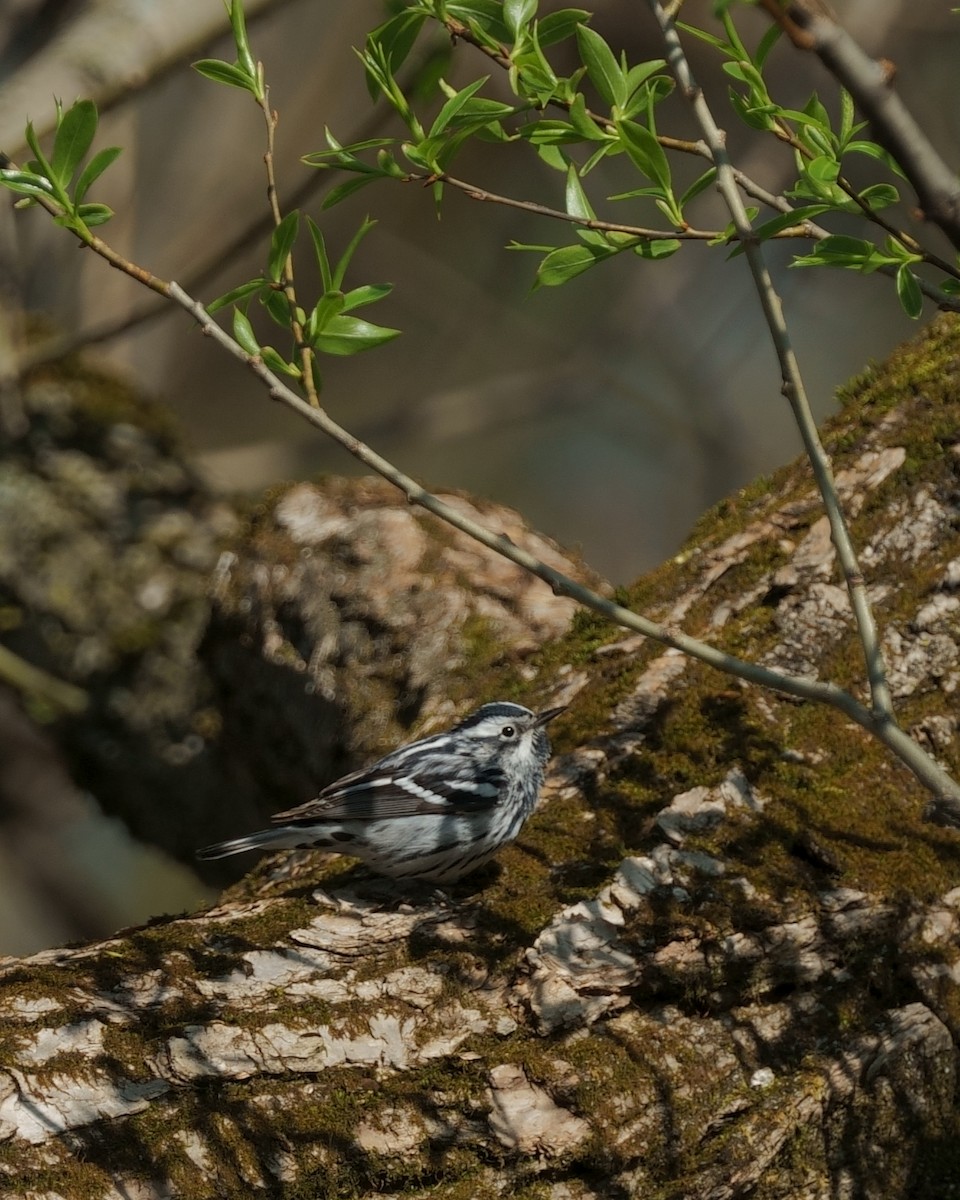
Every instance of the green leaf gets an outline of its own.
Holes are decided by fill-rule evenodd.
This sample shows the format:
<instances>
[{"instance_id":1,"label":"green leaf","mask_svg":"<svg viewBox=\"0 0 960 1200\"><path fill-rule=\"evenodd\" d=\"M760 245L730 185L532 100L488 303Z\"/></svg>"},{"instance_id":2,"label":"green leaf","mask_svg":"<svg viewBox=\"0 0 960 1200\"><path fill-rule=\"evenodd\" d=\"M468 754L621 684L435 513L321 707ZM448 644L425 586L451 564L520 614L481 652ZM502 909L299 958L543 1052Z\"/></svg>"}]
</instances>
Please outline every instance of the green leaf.
<instances>
[{"instance_id":1,"label":"green leaf","mask_svg":"<svg viewBox=\"0 0 960 1200\"><path fill-rule=\"evenodd\" d=\"M553 145L547 144L536 146L536 151L539 158L549 167L565 174L567 169L568 161L565 157L562 151Z\"/></svg>"},{"instance_id":2,"label":"green leaf","mask_svg":"<svg viewBox=\"0 0 960 1200\"><path fill-rule=\"evenodd\" d=\"M445 129L452 119L464 106L467 102L488 80L490 76L483 76L449 98L442 107L430 130L430 137L435 137ZM508 107L508 111L513 111Z\"/></svg>"},{"instance_id":3,"label":"green leaf","mask_svg":"<svg viewBox=\"0 0 960 1200\"><path fill-rule=\"evenodd\" d=\"M334 290L332 275L326 250L323 234L313 219L308 214L307 219L308 228L314 247L315 255L321 275L324 291L330 291Z\"/></svg>"},{"instance_id":4,"label":"green leaf","mask_svg":"<svg viewBox=\"0 0 960 1200\"><path fill-rule=\"evenodd\" d=\"M804 112L810 115L819 127L828 131L832 128L829 115L816 93L813 93L804 108Z\"/></svg>"},{"instance_id":5,"label":"green leaf","mask_svg":"<svg viewBox=\"0 0 960 1200\"><path fill-rule=\"evenodd\" d=\"M74 190L74 199L76 203L80 203L93 183L112 163L121 153L121 147L110 147L102 150L93 156L81 173Z\"/></svg>"},{"instance_id":6,"label":"green leaf","mask_svg":"<svg viewBox=\"0 0 960 1200\"><path fill-rule=\"evenodd\" d=\"M715 15L720 16L729 45L733 53L732 56L747 61L749 55L727 10L731 0L723 0L719 3L715 0Z\"/></svg>"},{"instance_id":7,"label":"green leaf","mask_svg":"<svg viewBox=\"0 0 960 1200\"><path fill-rule=\"evenodd\" d=\"M335 186L324 196L321 206L323 210L330 209L355 192L360 190L383 176L372 174L366 174L346 180Z\"/></svg>"},{"instance_id":8,"label":"green leaf","mask_svg":"<svg viewBox=\"0 0 960 1200\"><path fill-rule=\"evenodd\" d=\"M503 0L503 17L512 36L513 42L517 42L537 12L537 0Z\"/></svg>"},{"instance_id":9,"label":"green leaf","mask_svg":"<svg viewBox=\"0 0 960 1200\"><path fill-rule=\"evenodd\" d=\"M754 62L758 69L762 71L771 50L775 46L783 32L783 26L773 22L761 39L754 56Z\"/></svg>"},{"instance_id":10,"label":"green leaf","mask_svg":"<svg viewBox=\"0 0 960 1200\"><path fill-rule=\"evenodd\" d=\"M559 119L545 119L527 124L521 127L519 132L521 138L536 146L580 143L583 139L582 135L576 130L573 124Z\"/></svg>"},{"instance_id":11,"label":"green leaf","mask_svg":"<svg viewBox=\"0 0 960 1200\"><path fill-rule=\"evenodd\" d=\"M349 311L380 301L393 291L393 284L380 284L378 285L364 285L347 292L344 297L343 312Z\"/></svg>"},{"instance_id":12,"label":"green leaf","mask_svg":"<svg viewBox=\"0 0 960 1200\"><path fill-rule=\"evenodd\" d=\"M238 301L242 300L259 291L266 281L261 276L253 280L241 285L222 295L206 306L207 313L211 315L217 311Z\"/></svg>"},{"instance_id":13,"label":"green leaf","mask_svg":"<svg viewBox=\"0 0 960 1200\"><path fill-rule=\"evenodd\" d=\"M291 252L297 238L299 226L299 212L295 210L283 217L272 233L268 265L268 275L274 282L279 283L284 275L287 259Z\"/></svg>"},{"instance_id":14,"label":"green leaf","mask_svg":"<svg viewBox=\"0 0 960 1200\"><path fill-rule=\"evenodd\" d=\"M640 243L633 247L633 252L641 258L657 260L669 257L678 251L682 247L679 239L651 239Z\"/></svg>"},{"instance_id":15,"label":"green leaf","mask_svg":"<svg viewBox=\"0 0 960 1200\"><path fill-rule=\"evenodd\" d=\"M433 156L441 143L426 140L419 145L414 145L410 143L404 143L401 148L406 158L417 168L431 173L437 170L438 166Z\"/></svg>"},{"instance_id":16,"label":"green leaf","mask_svg":"<svg viewBox=\"0 0 960 1200\"><path fill-rule=\"evenodd\" d=\"M853 98L846 89L840 88L841 116L839 132L839 140L842 148L849 141L853 132L855 110Z\"/></svg>"},{"instance_id":17,"label":"green leaf","mask_svg":"<svg viewBox=\"0 0 960 1200\"><path fill-rule=\"evenodd\" d=\"M67 186L92 145L98 122L97 108L91 100L82 100L76 102L64 115L57 128L51 159L51 166L55 176L63 185Z\"/></svg>"},{"instance_id":18,"label":"green leaf","mask_svg":"<svg viewBox=\"0 0 960 1200\"><path fill-rule=\"evenodd\" d=\"M576 32L580 55L592 83L606 103L612 107L625 105L628 95L625 75L606 41L588 26L579 23Z\"/></svg>"},{"instance_id":19,"label":"green leaf","mask_svg":"<svg viewBox=\"0 0 960 1200\"><path fill-rule=\"evenodd\" d=\"M896 161L887 151L877 144L867 141L858 140L850 142L845 146L845 153L859 153L873 158L884 163L887 167L902 178L906 178L905 174Z\"/></svg>"},{"instance_id":20,"label":"green leaf","mask_svg":"<svg viewBox=\"0 0 960 1200\"><path fill-rule=\"evenodd\" d=\"M590 20L592 14L586 10L574 9L563 9L547 14L537 22L537 32L539 43L543 48L560 42L574 35L577 26Z\"/></svg>"},{"instance_id":21,"label":"green leaf","mask_svg":"<svg viewBox=\"0 0 960 1200\"><path fill-rule=\"evenodd\" d=\"M620 146L618 139L611 138L593 152L580 169L581 178L583 178L593 170L595 166L605 158L619 152ZM558 168L565 171L565 163Z\"/></svg>"},{"instance_id":22,"label":"green leaf","mask_svg":"<svg viewBox=\"0 0 960 1200\"><path fill-rule=\"evenodd\" d=\"M540 264L537 270L534 288L558 286L583 273L600 262L620 252L617 248L583 244L559 248L548 254Z\"/></svg>"},{"instance_id":23,"label":"green leaf","mask_svg":"<svg viewBox=\"0 0 960 1200\"><path fill-rule=\"evenodd\" d=\"M403 10L370 33L367 39L368 45L376 45L380 48L382 59L392 73L399 69L408 56L427 17L427 12L408 8Z\"/></svg>"},{"instance_id":24,"label":"green leaf","mask_svg":"<svg viewBox=\"0 0 960 1200\"><path fill-rule=\"evenodd\" d=\"M257 86L255 78L239 66L227 63L221 60L211 59L205 59L192 63L193 68L202 76L212 81L232 86L257 94Z\"/></svg>"},{"instance_id":25,"label":"green leaf","mask_svg":"<svg viewBox=\"0 0 960 1200\"><path fill-rule=\"evenodd\" d=\"M899 202L900 197L897 188L889 184L878 183L868 187L859 193L860 199L868 204L871 209L878 210L888 207Z\"/></svg>"},{"instance_id":26,"label":"green leaf","mask_svg":"<svg viewBox=\"0 0 960 1200\"><path fill-rule=\"evenodd\" d=\"M826 265L835 266L858 271L865 274L871 273L882 266L897 262L896 256L881 251L870 241L843 235L832 235L819 242L809 254L795 257L791 265L795 267L804 267Z\"/></svg>"},{"instance_id":27,"label":"green leaf","mask_svg":"<svg viewBox=\"0 0 960 1200\"><path fill-rule=\"evenodd\" d=\"M0 171L0 184L19 194L34 197L54 198L54 191L48 179L32 172L6 169Z\"/></svg>"},{"instance_id":28,"label":"green leaf","mask_svg":"<svg viewBox=\"0 0 960 1200\"><path fill-rule=\"evenodd\" d=\"M316 348L324 353L339 356L350 356L386 343L400 335L400 330L374 325L356 317L340 315L332 318L322 333L318 335L315 344Z\"/></svg>"},{"instance_id":29,"label":"green leaf","mask_svg":"<svg viewBox=\"0 0 960 1200\"><path fill-rule=\"evenodd\" d=\"M247 353L254 356L259 354L260 348L254 335L250 321L240 308L235 308L233 314L233 330L234 338Z\"/></svg>"},{"instance_id":30,"label":"green leaf","mask_svg":"<svg viewBox=\"0 0 960 1200\"><path fill-rule=\"evenodd\" d=\"M340 258L333 273L331 286L324 290L331 291L340 290L345 275L350 262L359 245L368 232L376 225L376 221L365 218Z\"/></svg>"},{"instance_id":31,"label":"green leaf","mask_svg":"<svg viewBox=\"0 0 960 1200\"><path fill-rule=\"evenodd\" d=\"M28 122L26 127L25 134L28 145L36 159L37 174L42 173L51 178L52 173L49 162L43 154L34 128L32 122Z\"/></svg>"},{"instance_id":32,"label":"green leaf","mask_svg":"<svg viewBox=\"0 0 960 1200\"><path fill-rule=\"evenodd\" d=\"M569 215L588 220L594 220L596 215L581 185L575 164L571 163L568 167L565 194L565 209Z\"/></svg>"},{"instance_id":33,"label":"green leaf","mask_svg":"<svg viewBox=\"0 0 960 1200\"><path fill-rule=\"evenodd\" d=\"M635 65L626 74L626 85L628 97L632 96L650 77L656 74L666 66L666 60L656 59Z\"/></svg>"},{"instance_id":34,"label":"green leaf","mask_svg":"<svg viewBox=\"0 0 960 1200\"><path fill-rule=\"evenodd\" d=\"M93 227L101 225L107 222L115 215L113 210L107 205L99 203L88 203L77 206L76 214L86 226Z\"/></svg>"},{"instance_id":35,"label":"green leaf","mask_svg":"<svg viewBox=\"0 0 960 1200\"><path fill-rule=\"evenodd\" d=\"M772 129L774 125L773 113L777 111L774 105L763 106L759 109L748 100L741 96L732 86L728 91L729 102L741 121L751 128L763 131Z\"/></svg>"},{"instance_id":36,"label":"green leaf","mask_svg":"<svg viewBox=\"0 0 960 1200\"><path fill-rule=\"evenodd\" d=\"M337 141L329 128L325 127L325 138L332 149L328 152L316 152L303 156L302 161L314 164L314 160L318 160L336 152L352 156L368 149L385 147L396 144L397 138L376 138L368 139L342 146Z\"/></svg>"},{"instance_id":37,"label":"green leaf","mask_svg":"<svg viewBox=\"0 0 960 1200\"><path fill-rule=\"evenodd\" d=\"M732 55L735 49L720 38L696 26L677 21L676 25L678 29L705 42L725 54Z\"/></svg>"},{"instance_id":38,"label":"green leaf","mask_svg":"<svg viewBox=\"0 0 960 1200\"><path fill-rule=\"evenodd\" d=\"M711 167L689 186L679 200L679 207L681 211L695 198L713 184L716 178L717 171L715 167Z\"/></svg>"},{"instance_id":39,"label":"green leaf","mask_svg":"<svg viewBox=\"0 0 960 1200\"><path fill-rule=\"evenodd\" d=\"M582 138L592 141L604 141L607 136L604 131L588 114L582 93L578 93L574 99L569 109L570 122L573 127Z\"/></svg>"},{"instance_id":40,"label":"green leaf","mask_svg":"<svg viewBox=\"0 0 960 1200\"><path fill-rule=\"evenodd\" d=\"M265 346L260 349L260 355L265 365L275 373L282 374L298 379L302 377L302 373L299 367L292 363L287 362L273 347Z\"/></svg>"},{"instance_id":41,"label":"green leaf","mask_svg":"<svg viewBox=\"0 0 960 1200\"><path fill-rule=\"evenodd\" d=\"M245 19L242 0L231 0L228 9L229 16L240 68L253 80L256 88L255 94L259 94L259 88L256 84L257 72L256 64L250 50L245 24Z\"/></svg>"},{"instance_id":42,"label":"green leaf","mask_svg":"<svg viewBox=\"0 0 960 1200\"><path fill-rule=\"evenodd\" d=\"M612 195L607 198L612 201L620 201L634 198L645 197L662 197L662 189L655 186L647 186Z\"/></svg>"},{"instance_id":43,"label":"green leaf","mask_svg":"<svg viewBox=\"0 0 960 1200\"><path fill-rule=\"evenodd\" d=\"M499 101L477 96L467 100L460 112L456 113L449 123L449 127L460 130L481 128L499 119L512 115L518 111L514 106Z\"/></svg>"},{"instance_id":44,"label":"green leaf","mask_svg":"<svg viewBox=\"0 0 960 1200\"><path fill-rule=\"evenodd\" d=\"M755 228L754 233L759 240L766 240L773 237L784 229L793 227L831 210L832 206L824 204L800 206L786 213L782 213ZM742 246L737 248L736 254L742 252Z\"/></svg>"},{"instance_id":45,"label":"green leaf","mask_svg":"<svg viewBox=\"0 0 960 1200\"><path fill-rule=\"evenodd\" d=\"M670 167L665 153L654 134L648 128L631 121L617 121L616 126L623 146L634 165L645 175L659 185L668 195L672 187Z\"/></svg>"},{"instance_id":46,"label":"green leaf","mask_svg":"<svg viewBox=\"0 0 960 1200\"><path fill-rule=\"evenodd\" d=\"M259 296L260 302L274 323L285 330L289 329L291 320L291 310L289 302L284 292L275 287L269 285L261 289Z\"/></svg>"},{"instance_id":47,"label":"green leaf","mask_svg":"<svg viewBox=\"0 0 960 1200\"><path fill-rule=\"evenodd\" d=\"M508 42L511 34L503 18L502 0L448 0L444 6L448 14L460 20L498 42Z\"/></svg>"},{"instance_id":48,"label":"green leaf","mask_svg":"<svg viewBox=\"0 0 960 1200\"><path fill-rule=\"evenodd\" d=\"M917 278L905 263L896 270L896 287L899 300L906 315L912 319L916 319L921 315L923 304L923 296Z\"/></svg>"},{"instance_id":49,"label":"green leaf","mask_svg":"<svg viewBox=\"0 0 960 1200\"><path fill-rule=\"evenodd\" d=\"M324 294L318 301L311 313L307 323L307 331L310 342L314 343L318 334L322 332L331 319L343 312L345 297L341 291L331 291Z\"/></svg>"}]
</instances>

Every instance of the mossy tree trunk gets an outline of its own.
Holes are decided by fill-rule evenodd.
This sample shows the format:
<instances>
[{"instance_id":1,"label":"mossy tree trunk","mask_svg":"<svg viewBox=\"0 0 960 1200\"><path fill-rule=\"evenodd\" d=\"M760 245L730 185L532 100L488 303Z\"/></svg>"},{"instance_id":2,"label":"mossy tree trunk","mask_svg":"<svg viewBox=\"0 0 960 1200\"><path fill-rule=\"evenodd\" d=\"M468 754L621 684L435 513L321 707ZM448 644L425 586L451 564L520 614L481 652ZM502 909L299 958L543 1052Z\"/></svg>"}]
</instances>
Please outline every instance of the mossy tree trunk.
<instances>
[{"instance_id":1,"label":"mossy tree trunk","mask_svg":"<svg viewBox=\"0 0 960 1200\"><path fill-rule=\"evenodd\" d=\"M0 1173L10 1194L26 1196L397 1196L678 1197L944 1197L960 1174L955 1098L960 1027L960 906L957 834L923 823L924 793L902 766L834 713L745 688L680 657L581 616L566 634L528 652L522 674L479 653L480 677L454 699L484 699L495 692L571 706L556 724L556 755L541 808L487 876L444 894L377 881L339 862L298 855L267 860L208 913L154 924L101 943L4 964L0 970ZM892 665L891 682L901 720L953 770L960 769L953 704L960 677L958 470L960 463L960 323L946 319L853 386L827 434ZM683 554L632 588L631 603L743 654L857 687L863 666L807 469L801 462L725 501L703 519ZM287 578L304 561L271 532L258 541L259 578ZM240 631L251 647L295 645L262 620ZM326 671L305 647L298 662L271 661L280 677Z\"/></svg>"}]
</instances>

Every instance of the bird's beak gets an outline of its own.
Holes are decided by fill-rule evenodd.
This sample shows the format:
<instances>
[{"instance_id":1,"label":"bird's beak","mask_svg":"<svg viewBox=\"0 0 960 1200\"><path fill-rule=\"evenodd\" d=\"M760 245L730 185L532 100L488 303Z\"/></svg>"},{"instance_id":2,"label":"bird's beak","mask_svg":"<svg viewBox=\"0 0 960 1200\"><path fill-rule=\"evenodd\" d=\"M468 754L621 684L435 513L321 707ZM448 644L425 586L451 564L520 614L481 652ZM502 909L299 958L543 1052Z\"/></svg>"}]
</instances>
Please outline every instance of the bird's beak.
<instances>
[{"instance_id":1,"label":"bird's beak","mask_svg":"<svg viewBox=\"0 0 960 1200\"><path fill-rule=\"evenodd\" d=\"M534 722L535 727L540 727L545 725L568 708L567 704L560 706L545 710L537 715Z\"/></svg>"}]
</instances>

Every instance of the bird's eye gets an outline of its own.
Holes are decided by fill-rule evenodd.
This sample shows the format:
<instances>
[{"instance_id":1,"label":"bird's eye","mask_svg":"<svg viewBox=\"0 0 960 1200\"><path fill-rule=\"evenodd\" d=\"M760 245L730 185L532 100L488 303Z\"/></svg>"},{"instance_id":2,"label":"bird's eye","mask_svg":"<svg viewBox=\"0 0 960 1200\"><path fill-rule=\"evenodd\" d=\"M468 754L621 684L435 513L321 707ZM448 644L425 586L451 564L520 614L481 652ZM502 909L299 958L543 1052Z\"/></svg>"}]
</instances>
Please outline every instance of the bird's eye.
<instances>
[{"instance_id":1,"label":"bird's eye","mask_svg":"<svg viewBox=\"0 0 960 1200\"><path fill-rule=\"evenodd\" d=\"M516 735L516 730L515 726L509 724L502 727L501 734L505 739L513 739Z\"/></svg>"}]
</instances>

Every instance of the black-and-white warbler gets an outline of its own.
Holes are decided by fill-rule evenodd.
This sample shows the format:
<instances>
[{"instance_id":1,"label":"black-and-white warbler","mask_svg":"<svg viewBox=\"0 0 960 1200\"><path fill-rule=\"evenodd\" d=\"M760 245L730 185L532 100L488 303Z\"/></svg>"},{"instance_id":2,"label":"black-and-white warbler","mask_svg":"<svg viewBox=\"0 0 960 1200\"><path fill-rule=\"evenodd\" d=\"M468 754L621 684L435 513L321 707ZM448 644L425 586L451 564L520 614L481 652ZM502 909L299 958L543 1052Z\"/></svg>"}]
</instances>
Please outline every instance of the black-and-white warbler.
<instances>
[{"instance_id":1,"label":"black-and-white warbler","mask_svg":"<svg viewBox=\"0 0 960 1200\"><path fill-rule=\"evenodd\" d=\"M536 804L551 749L544 726L564 709L554 707L538 714L510 702L487 703L451 729L401 747L366 768L332 783L307 803L274 816L279 826L198 850L199 859L218 858L254 849L322 848L354 856L382 875L446 883L457 879L489 861L499 848L515 838Z\"/></svg>"}]
</instances>

